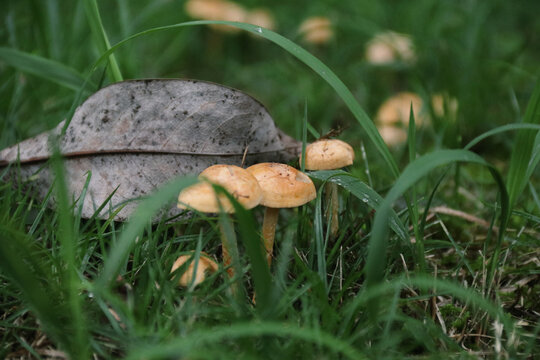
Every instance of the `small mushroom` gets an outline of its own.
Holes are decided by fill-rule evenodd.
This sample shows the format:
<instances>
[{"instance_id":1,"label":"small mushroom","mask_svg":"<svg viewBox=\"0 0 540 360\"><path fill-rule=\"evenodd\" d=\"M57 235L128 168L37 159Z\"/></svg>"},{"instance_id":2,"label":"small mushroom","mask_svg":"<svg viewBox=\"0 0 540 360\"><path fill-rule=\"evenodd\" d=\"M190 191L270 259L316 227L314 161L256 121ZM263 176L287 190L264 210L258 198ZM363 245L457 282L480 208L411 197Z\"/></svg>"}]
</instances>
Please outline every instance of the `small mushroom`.
<instances>
[{"instance_id":1,"label":"small mushroom","mask_svg":"<svg viewBox=\"0 0 540 360\"><path fill-rule=\"evenodd\" d=\"M193 251L188 254L180 255L175 261L170 272L172 273L179 268L191 260L191 262L183 272L179 280L179 285L183 287L188 287L193 282L194 286L196 286L204 281L207 273L212 273L218 270L218 265L208 254L201 252L197 263L197 267L195 270L195 278L193 279L194 268L196 260L193 258L195 253Z\"/></svg>"},{"instance_id":2,"label":"small mushroom","mask_svg":"<svg viewBox=\"0 0 540 360\"><path fill-rule=\"evenodd\" d=\"M273 246L277 221L280 208L291 208L300 206L312 200L316 197L316 192L314 184L308 176L302 172L292 167L285 164L275 163L259 163L245 169L252 174L258 181L262 190L262 194L261 205L266 206L263 222L262 231L269 267L272 261Z\"/></svg>"},{"instance_id":3,"label":"small mushroom","mask_svg":"<svg viewBox=\"0 0 540 360\"><path fill-rule=\"evenodd\" d=\"M234 213L234 208L232 204L224 194L216 194L211 184L219 185L226 189L239 203L247 209L251 209L259 204L262 197L262 191L257 181L251 173L240 167L232 165L213 165L203 171L198 177L205 182L200 182L185 189L179 194L178 201L178 207L182 209L191 208L204 213L216 213L222 211L229 213ZM230 277L234 277L234 270L230 267L231 261L230 250L227 245L225 235L223 229L221 229L223 263Z\"/></svg>"},{"instance_id":4,"label":"small mushroom","mask_svg":"<svg viewBox=\"0 0 540 360\"><path fill-rule=\"evenodd\" d=\"M346 166L352 165L354 160L354 150L350 145L343 141L336 139L324 139L313 142L306 147L305 154L305 168L308 170L332 170L339 169ZM326 199L330 201L331 207L331 212L330 216L331 222L331 233L332 237L336 237L339 225L338 214L339 203L338 200L338 189L336 183L328 182L326 185Z\"/></svg>"}]
</instances>

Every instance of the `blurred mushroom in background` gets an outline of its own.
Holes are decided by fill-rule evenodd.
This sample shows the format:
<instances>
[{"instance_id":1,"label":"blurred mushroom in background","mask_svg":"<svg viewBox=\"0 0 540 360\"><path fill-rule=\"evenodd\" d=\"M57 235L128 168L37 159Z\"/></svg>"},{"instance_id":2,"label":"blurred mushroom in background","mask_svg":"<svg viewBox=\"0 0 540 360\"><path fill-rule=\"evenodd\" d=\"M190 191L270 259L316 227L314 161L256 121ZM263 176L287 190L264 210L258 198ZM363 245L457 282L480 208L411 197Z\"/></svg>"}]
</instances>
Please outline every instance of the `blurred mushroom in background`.
<instances>
[{"instance_id":1,"label":"blurred mushroom in background","mask_svg":"<svg viewBox=\"0 0 540 360\"><path fill-rule=\"evenodd\" d=\"M314 16L306 19L300 24L299 31L305 41L312 44L319 45L328 43L334 34L332 28L332 24L330 20L326 17L320 16Z\"/></svg>"},{"instance_id":2,"label":"blurred mushroom in background","mask_svg":"<svg viewBox=\"0 0 540 360\"><path fill-rule=\"evenodd\" d=\"M271 30L275 30L276 26L274 17L270 11L264 8L258 8L248 11L244 22L255 25Z\"/></svg>"},{"instance_id":3,"label":"blurred mushroom in background","mask_svg":"<svg viewBox=\"0 0 540 360\"><path fill-rule=\"evenodd\" d=\"M412 103L415 120L415 125L420 128L429 122L429 117L424 106L424 102L420 96L411 92L400 92L387 99L379 108L376 115L376 124L383 139L388 146L396 146L406 141L407 135L407 129L409 125L410 108Z\"/></svg>"},{"instance_id":4,"label":"blurred mushroom in background","mask_svg":"<svg viewBox=\"0 0 540 360\"><path fill-rule=\"evenodd\" d=\"M263 27L271 30L275 29L275 21L273 16L269 10L262 8L257 8L249 11L242 6L234 2L226 0L188 0L185 5L186 14L196 19L205 20L226 21L243 22ZM212 24L210 27L216 30L228 33L238 33L240 29L225 25Z\"/></svg>"},{"instance_id":5,"label":"blurred mushroom in background","mask_svg":"<svg viewBox=\"0 0 540 360\"><path fill-rule=\"evenodd\" d=\"M457 99L446 94L434 94L431 98L431 105L433 110L433 114L437 117L443 119L447 119L451 121L455 121L457 116L459 105Z\"/></svg>"},{"instance_id":6,"label":"blurred mushroom in background","mask_svg":"<svg viewBox=\"0 0 540 360\"><path fill-rule=\"evenodd\" d=\"M203 20L226 21L244 22L247 16L247 11L242 6L231 1L223 0L188 0L185 5L186 13L193 18ZM240 29L225 25L212 24L210 27L216 30L229 33L236 33L240 31Z\"/></svg>"},{"instance_id":7,"label":"blurred mushroom in background","mask_svg":"<svg viewBox=\"0 0 540 360\"><path fill-rule=\"evenodd\" d=\"M387 31L376 35L367 43L365 56L368 62L375 65L387 65L398 61L402 61L410 64L416 62L416 56L413 42L410 36L390 31Z\"/></svg>"}]
</instances>

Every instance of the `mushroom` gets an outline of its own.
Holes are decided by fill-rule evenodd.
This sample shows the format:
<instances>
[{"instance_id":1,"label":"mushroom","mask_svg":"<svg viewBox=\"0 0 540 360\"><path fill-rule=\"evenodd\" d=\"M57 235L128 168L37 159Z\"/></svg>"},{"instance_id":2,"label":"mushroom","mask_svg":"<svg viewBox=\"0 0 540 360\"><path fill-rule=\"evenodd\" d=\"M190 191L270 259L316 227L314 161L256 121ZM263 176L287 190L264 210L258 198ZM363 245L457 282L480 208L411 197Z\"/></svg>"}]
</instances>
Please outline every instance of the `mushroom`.
<instances>
[{"instance_id":1,"label":"mushroom","mask_svg":"<svg viewBox=\"0 0 540 360\"><path fill-rule=\"evenodd\" d=\"M187 14L194 18L205 20L212 20L235 21L243 22L247 15L246 9L240 5L232 1L220 0L188 0L185 4L185 9ZM209 26L219 31L232 33L236 33L240 31L239 29L225 25L213 24Z\"/></svg>"},{"instance_id":2,"label":"mushroom","mask_svg":"<svg viewBox=\"0 0 540 360\"><path fill-rule=\"evenodd\" d=\"M429 117L425 110L422 98L417 94L410 92L400 92L384 101L378 110L376 116L377 127L381 136L387 145L392 146L396 146L404 142L407 138L407 134L406 130L409 126L410 108L412 106L415 118L415 126L420 127L429 121Z\"/></svg>"},{"instance_id":3,"label":"mushroom","mask_svg":"<svg viewBox=\"0 0 540 360\"><path fill-rule=\"evenodd\" d=\"M191 186L185 189L179 194L178 201L178 207L182 209L190 208L205 213L216 213L222 211L229 213L234 213L234 207L227 197L223 194L216 194L212 185L213 184L219 185L226 189L240 204L247 209L251 209L260 203L262 196L262 191L257 181L251 173L240 167L232 165L213 165L201 172L199 178L204 181ZM231 261L230 250L227 244L225 234L220 223L221 234L223 263L230 277L234 277L234 270L230 267Z\"/></svg>"},{"instance_id":4,"label":"mushroom","mask_svg":"<svg viewBox=\"0 0 540 360\"><path fill-rule=\"evenodd\" d=\"M262 233L267 256L268 265L270 266L272 261L273 246L277 221L280 208L291 208L300 206L312 200L316 197L316 192L315 187L311 179L304 173L288 165L279 163L261 163L250 166L246 170L252 174L258 181L262 190L262 194L261 205L266 206L263 222Z\"/></svg>"},{"instance_id":5,"label":"mushroom","mask_svg":"<svg viewBox=\"0 0 540 360\"><path fill-rule=\"evenodd\" d=\"M408 127L410 112L411 103L412 105L415 116L416 125L421 126L428 120L424 111L424 104L422 98L417 94L410 92L399 92L386 100L379 108L376 115L376 119L379 124L383 126L393 126L401 124L405 127Z\"/></svg>"},{"instance_id":6,"label":"mushroom","mask_svg":"<svg viewBox=\"0 0 540 360\"><path fill-rule=\"evenodd\" d=\"M354 150L350 145L343 141L336 139L321 139L310 144L306 147L305 154L305 168L308 170L333 170L348 166L353 164L354 156ZM339 206L338 197L338 189L336 183L328 182L326 185L326 199L330 201L331 207L330 221L331 225L331 234L334 238L337 234L339 222L338 217L338 210Z\"/></svg>"},{"instance_id":7,"label":"mushroom","mask_svg":"<svg viewBox=\"0 0 540 360\"><path fill-rule=\"evenodd\" d=\"M275 30L275 21L273 16L271 12L264 8L257 8L248 12L245 19L245 22L265 28L271 30Z\"/></svg>"},{"instance_id":8,"label":"mushroom","mask_svg":"<svg viewBox=\"0 0 540 360\"><path fill-rule=\"evenodd\" d=\"M333 36L332 24L330 20L326 17L322 16L314 16L306 19L302 22L299 28L299 32L303 37L306 42L317 45L327 44Z\"/></svg>"},{"instance_id":9,"label":"mushroom","mask_svg":"<svg viewBox=\"0 0 540 360\"><path fill-rule=\"evenodd\" d=\"M416 58L413 41L409 35L388 31L377 34L377 35L367 43L366 50L366 58L369 63L376 65L386 65L394 62L399 59L406 63L411 63L415 62Z\"/></svg>"},{"instance_id":10,"label":"mushroom","mask_svg":"<svg viewBox=\"0 0 540 360\"><path fill-rule=\"evenodd\" d=\"M170 272L172 273L179 268L191 260L191 262L183 272L179 280L179 285L183 287L188 287L193 282L193 286L196 286L204 281L208 272L212 273L218 270L218 265L209 255L202 251L197 262L197 267L195 270L195 276L193 280L195 261L197 260L193 257L196 252L192 251L187 254L180 255L175 261Z\"/></svg>"}]
</instances>

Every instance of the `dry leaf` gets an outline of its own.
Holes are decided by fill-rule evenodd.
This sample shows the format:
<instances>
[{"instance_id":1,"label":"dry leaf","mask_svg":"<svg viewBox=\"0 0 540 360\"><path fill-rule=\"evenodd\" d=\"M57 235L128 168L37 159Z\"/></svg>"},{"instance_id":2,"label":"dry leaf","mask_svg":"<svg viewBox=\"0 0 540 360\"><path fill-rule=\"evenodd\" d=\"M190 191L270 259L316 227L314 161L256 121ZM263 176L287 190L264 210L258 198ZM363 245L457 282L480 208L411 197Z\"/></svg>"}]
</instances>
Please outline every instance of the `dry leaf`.
<instances>
[{"instance_id":1,"label":"dry leaf","mask_svg":"<svg viewBox=\"0 0 540 360\"><path fill-rule=\"evenodd\" d=\"M126 201L148 194L160 185L180 175L197 174L207 167L217 163L240 165L247 146L246 165L267 161L288 161L298 153L299 143L279 130L263 105L251 97L237 90L208 82L170 79L166 80L136 80L117 83L102 89L88 98L76 111L64 135L60 140L60 151L66 159L65 164L69 186L75 197L82 192L89 170L92 175L82 213L83 217L91 217L95 211L118 186L117 190L112 199L112 205L116 206ZM22 178L32 178L40 198L44 198L50 186L52 177L47 166L43 166L51 154L48 144L50 131L0 151L0 166L16 161L20 156ZM136 206L136 202L129 202L114 218L121 221L125 220ZM63 122L50 132L59 134L63 126ZM108 208L102 213L100 217L108 217ZM171 209L171 214L178 210Z\"/></svg>"}]
</instances>

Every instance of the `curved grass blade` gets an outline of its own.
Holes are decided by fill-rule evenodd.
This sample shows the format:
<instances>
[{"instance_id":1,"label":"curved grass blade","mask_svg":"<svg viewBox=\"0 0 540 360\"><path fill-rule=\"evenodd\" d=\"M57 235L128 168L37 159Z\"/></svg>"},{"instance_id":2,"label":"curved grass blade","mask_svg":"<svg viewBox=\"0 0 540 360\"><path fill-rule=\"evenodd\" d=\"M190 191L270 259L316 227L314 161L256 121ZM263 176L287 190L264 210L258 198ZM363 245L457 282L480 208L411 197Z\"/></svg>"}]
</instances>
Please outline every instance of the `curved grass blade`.
<instances>
[{"instance_id":1,"label":"curved grass blade","mask_svg":"<svg viewBox=\"0 0 540 360\"><path fill-rule=\"evenodd\" d=\"M137 237L151 221L153 217L162 207L171 202L172 199L177 197L178 194L182 189L195 183L196 177L183 177L174 180L161 187L153 194L141 202L134 213L128 224L122 232L119 238L112 247L107 258L105 259L103 269L100 276L96 282L96 289L104 288L108 287L112 280L114 280L120 269L125 262L132 247L135 243Z\"/></svg>"},{"instance_id":2,"label":"curved grass blade","mask_svg":"<svg viewBox=\"0 0 540 360\"><path fill-rule=\"evenodd\" d=\"M538 132L534 143L531 156L525 177L528 182L536 167L540 161L540 132Z\"/></svg>"},{"instance_id":3,"label":"curved grass blade","mask_svg":"<svg viewBox=\"0 0 540 360\"><path fill-rule=\"evenodd\" d=\"M85 84L85 78L75 70L61 63L32 54L9 48L4 47L0 47L0 60L16 68L20 71L28 73L48 80L73 90L78 90L87 86L93 88L96 86L89 81Z\"/></svg>"},{"instance_id":4,"label":"curved grass blade","mask_svg":"<svg viewBox=\"0 0 540 360\"><path fill-rule=\"evenodd\" d=\"M356 197L365 203L374 210L377 210L383 201L383 198L369 186L358 179L351 174L341 170L325 170L321 171L308 172L308 175L313 178L320 180L333 182L347 190ZM403 242L408 242L408 231L400 219L395 212L391 209L389 225L390 227Z\"/></svg>"},{"instance_id":5,"label":"curved grass blade","mask_svg":"<svg viewBox=\"0 0 540 360\"><path fill-rule=\"evenodd\" d=\"M94 40L100 52L104 52L110 48L110 43L102 22L98 5L96 0L83 0L85 10ZM110 71L113 82L123 81L123 78L114 54L110 54L108 58L110 65Z\"/></svg>"},{"instance_id":6,"label":"curved grass blade","mask_svg":"<svg viewBox=\"0 0 540 360\"><path fill-rule=\"evenodd\" d=\"M346 358L357 360L367 358L348 343L332 335L320 330L304 328L296 325L271 322L258 322L256 323L241 323L218 326L203 330L196 331L186 336L177 338L166 344L139 346L131 350L128 355L127 359L146 359L175 357L188 355L196 351L200 351L206 347L213 345L220 346L221 342L228 339L234 339L248 337L271 336L302 340L325 347L332 352L337 354L341 353Z\"/></svg>"},{"instance_id":7,"label":"curved grass blade","mask_svg":"<svg viewBox=\"0 0 540 360\"><path fill-rule=\"evenodd\" d=\"M470 150L474 146L483 140L491 136L504 132L508 131L525 130L540 130L540 125L534 124L522 123L517 124L509 124L497 127L482 134L476 137L467 144L463 149Z\"/></svg>"},{"instance_id":8,"label":"curved grass blade","mask_svg":"<svg viewBox=\"0 0 540 360\"><path fill-rule=\"evenodd\" d=\"M432 170L439 166L457 162L467 162L479 164L487 167L499 188L501 205L500 226L499 236L491 262L490 271L488 275L488 284L492 278L499 256L501 244L509 214L508 194L501 176L497 170L479 156L471 152L464 150L441 150L423 156L417 159L412 163L407 166L380 206L375 216L373 228L369 244L368 255L366 267L366 280L368 286L372 286L380 282L384 275L384 269L386 265L386 253L388 229L387 223L392 209L392 204L413 185Z\"/></svg>"},{"instance_id":9,"label":"curved grass blade","mask_svg":"<svg viewBox=\"0 0 540 360\"><path fill-rule=\"evenodd\" d=\"M507 185L509 196L510 207L513 208L519 196L523 191L529 179L527 176L530 168L536 167L537 163L531 163L531 159L534 159L533 152L533 148L537 132L530 130L521 130L518 134L515 143L519 145L515 147L511 157L509 170L508 171ZM525 123L540 124L540 81L537 81L534 91L529 101L523 121ZM540 156L534 160L536 161L540 160Z\"/></svg>"},{"instance_id":10,"label":"curved grass blade","mask_svg":"<svg viewBox=\"0 0 540 360\"><path fill-rule=\"evenodd\" d=\"M409 276L403 275L378 284L366 289L360 293L345 306L341 323L343 328L349 329L344 331L344 333L350 331L359 310L372 302L380 302L387 297L392 298L396 292L408 287L420 289L424 293L432 292L429 297L434 295L451 296L462 301L470 306L486 312L491 318L500 320L507 332L509 338L515 335L518 339L520 334L511 317L506 313L502 307L490 301L472 288L467 288L455 282L439 278L435 278L421 274L423 275ZM386 309L385 312L388 313L392 310ZM514 342L515 345L520 342Z\"/></svg>"},{"instance_id":11,"label":"curved grass blade","mask_svg":"<svg viewBox=\"0 0 540 360\"><path fill-rule=\"evenodd\" d=\"M76 329L73 320L69 315L71 311L65 301L66 294L64 288L59 287L54 275L45 263L45 259L40 255L41 249L37 249L25 234L4 224L0 223L0 268L3 274L9 277L21 291L23 300L34 313L40 321L40 324L48 335L64 349L75 358L79 349L73 338L73 333Z\"/></svg>"},{"instance_id":12,"label":"curved grass blade","mask_svg":"<svg viewBox=\"0 0 540 360\"><path fill-rule=\"evenodd\" d=\"M192 21L165 26L153 28L137 33L127 38L122 40L103 53L101 57L96 61L92 69L94 70L105 61L120 47L133 39L146 35L158 32L166 31L188 26L219 24L232 26L247 31L264 38L276 44L300 60L312 69L332 87L345 103L364 130L382 157L396 179L399 175L399 171L395 160L383 140L374 124L356 100L353 94L331 69L310 53L290 40L270 30L246 23L223 21Z\"/></svg>"}]
</instances>

